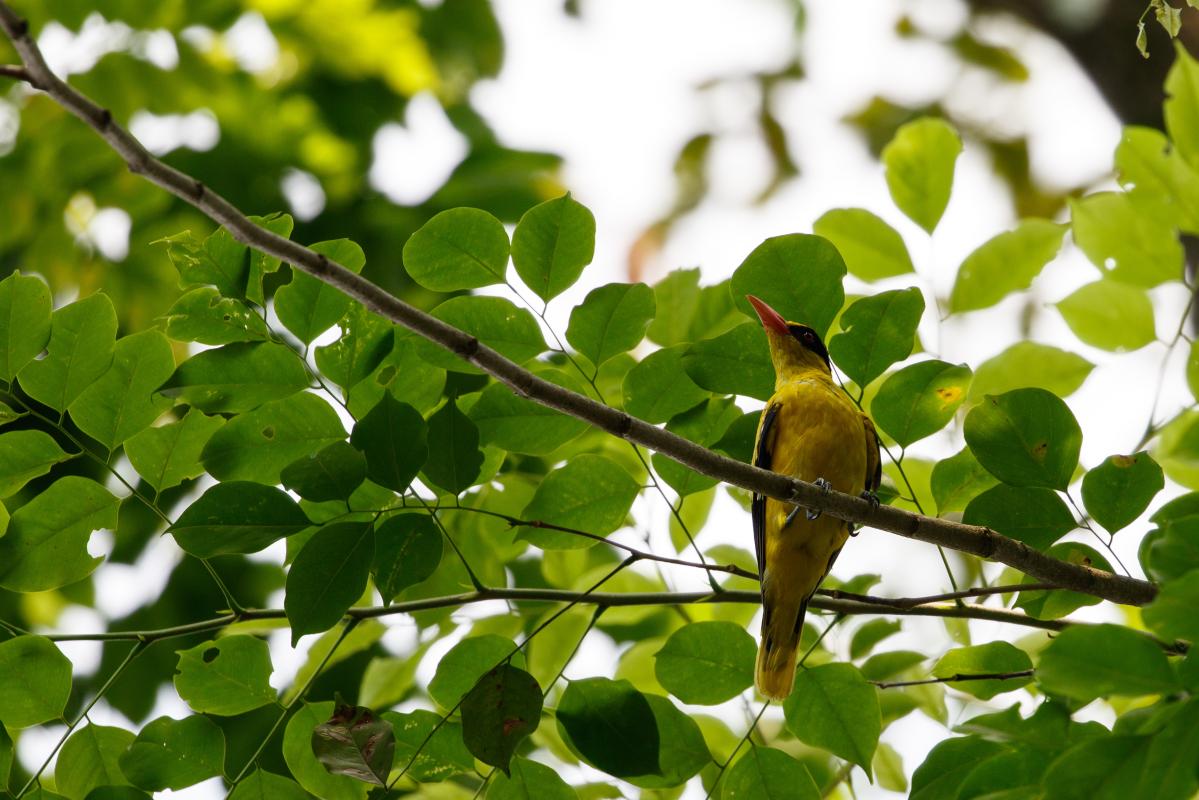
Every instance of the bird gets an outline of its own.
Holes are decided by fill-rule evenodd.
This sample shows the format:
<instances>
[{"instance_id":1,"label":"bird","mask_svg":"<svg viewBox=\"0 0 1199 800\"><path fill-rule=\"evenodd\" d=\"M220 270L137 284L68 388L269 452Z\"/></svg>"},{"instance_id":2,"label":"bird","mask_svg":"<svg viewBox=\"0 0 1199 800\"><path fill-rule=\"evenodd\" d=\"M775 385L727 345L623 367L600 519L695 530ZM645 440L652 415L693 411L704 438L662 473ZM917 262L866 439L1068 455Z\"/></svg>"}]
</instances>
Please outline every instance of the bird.
<instances>
[{"instance_id":1,"label":"bird","mask_svg":"<svg viewBox=\"0 0 1199 800\"><path fill-rule=\"evenodd\" d=\"M817 332L808 325L786 321L772 307L753 295L746 295L764 329L776 377L775 389L761 413L753 455L753 465L816 484L822 489L864 496L876 503L881 474L878 436L872 423L833 378L828 351ZM754 493L751 513L763 611L754 682L760 695L773 700L784 700L794 686L798 646L808 602L831 568L852 530L851 523Z\"/></svg>"}]
</instances>

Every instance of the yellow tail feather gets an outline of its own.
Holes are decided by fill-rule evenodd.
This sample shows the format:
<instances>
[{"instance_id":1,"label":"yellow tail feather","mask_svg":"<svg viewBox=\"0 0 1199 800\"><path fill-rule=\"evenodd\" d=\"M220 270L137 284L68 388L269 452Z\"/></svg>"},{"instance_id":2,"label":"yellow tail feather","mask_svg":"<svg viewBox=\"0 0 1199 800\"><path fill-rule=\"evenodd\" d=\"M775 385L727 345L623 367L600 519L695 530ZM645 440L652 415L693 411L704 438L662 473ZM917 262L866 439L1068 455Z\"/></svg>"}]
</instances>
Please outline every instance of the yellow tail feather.
<instances>
[{"instance_id":1,"label":"yellow tail feather","mask_svg":"<svg viewBox=\"0 0 1199 800\"><path fill-rule=\"evenodd\" d=\"M806 609L806 600L796 607L773 603L766 599L755 673L755 684L759 693L772 700L784 700L792 691L796 668L797 650L802 629L802 622Z\"/></svg>"}]
</instances>

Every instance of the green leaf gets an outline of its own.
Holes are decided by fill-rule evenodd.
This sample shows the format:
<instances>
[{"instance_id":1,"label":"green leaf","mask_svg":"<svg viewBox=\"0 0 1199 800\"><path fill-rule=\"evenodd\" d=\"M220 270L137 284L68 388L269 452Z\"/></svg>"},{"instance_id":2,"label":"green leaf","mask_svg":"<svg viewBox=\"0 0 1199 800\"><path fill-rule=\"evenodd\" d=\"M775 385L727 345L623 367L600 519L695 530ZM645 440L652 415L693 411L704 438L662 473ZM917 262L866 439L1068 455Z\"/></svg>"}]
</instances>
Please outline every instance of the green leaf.
<instances>
[{"instance_id":1,"label":"green leaf","mask_svg":"<svg viewBox=\"0 0 1199 800\"><path fill-rule=\"evenodd\" d=\"M8 786L15 748L12 738L3 725L0 725L0 786Z\"/></svg>"},{"instance_id":2,"label":"green leaf","mask_svg":"<svg viewBox=\"0 0 1199 800\"><path fill-rule=\"evenodd\" d=\"M1057 636L1042 653L1037 668L1037 681L1045 692L1087 702L1099 697L1118 695L1136 696L1172 692L1180 687L1163 650L1149 637L1125 627L1109 624L1068 627Z\"/></svg>"},{"instance_id":3,"label":"green leaf","mask_svg":"<svg viewBox=\"0 0 1199 800\"><path fill-rule=\"evenodd\" d=\"M395 755L395 736L391 723L380 719L368 708L338 704L327 721L316 726L312 734L311 747L319 762L332 774L343 775L379 786L386 786Z\"/></svg>"},{"instance_id":4,"label":"green leaf","mask_svg":"<svg viewBox=\"0 0 1199 800\"><path fill-rule=\"evenodd\" d=\"M70 415L80 429L110 450L146 428L172 403L166 399L153 394L174 372L175 366L170 344L163 334L155 330L147 330L120 339L115 345L110 368L94 382L82 391L69 407Z\"/></svg>"},{"instance_id":5,"label":"green leaf","mask_svg":"<svg viewBox=\"0 0 1199 800\"><path fill-rule=\"evenodd\" d=\"M1187 164L1161 131L1148 127L1127 126L1116 151L1115 160L1119 181L1125 188L1130 199L1146 213L1161 217L1162 221L1171 222L1190 234L1199 230L1199 174Z\"/></svg>"},{"instance_id":6,"label":"green leaf","mask_svg":"<svg viewBox=\"0 0 1199 800\"><path fill-rule=\"evenodd\" d=\"M948 650L937 662L932 671L933 677L945 679L966 675L1015 673L1032 670L1032 662L1027 653L1004 641L996 641L985 644ZM985 700L1002 693L1019 689L1031 682L1031 676L1017 678L986 680L948 681L951 687Z\"/></svg>"},{"instance_id":7,"label":"green leaf","mask_svg":"<svg viewBox=\"0 0 1199 800\"><path fill-rule=\"evenodd\" d=\"M845 263L836 248L825 238L804 234L790 234L770 238L754 249L733 274L731 288L735 306L752 319L756 320L756 314L744 296L751 293L762 299L786 319L808 325L823 338L844 302L843 279L847 271Z\"/></svg>"},{"instance_id":8,"label":"green leaf","mask_svg":"<svg viewBox=\"0 0 1199 800\"><path fill-rule=\"evenodd\" d=\"M119 757L135 739L135 734L121 728L89 724L73 732L63 745L56 760L54 776L56 788L70 798L85 798L97 787L128 786L128 781L119 767Z\"/></svg>"},{"instance_id":9,"label":"green leaf","mask_svg":"<svg viewBox=\"0 0 1199 800\"><path fill-rule=\"evenodd\" d=\"M264 274L277 271L281 265L281 260L254 248L249 254L249 270L246 282L246 296L251 301L265 307L266 302L262 286ZM289 238L294 228L294 220L288 213L276 212L263 217L250 215L249 220L259 226L284 238Z\"/></svg>"},{"instance_id":10,"label":"green leaf","mask_svg":"<svg viewBox=\"0 0 1199 800\"><path fill-rule=\"evenodd\" d=\"M1052 346L1023 340L985 361L975 371L967 400L973 402L988 394L1000 394L1019 388L1040 387L1064 398L1077 391L1096 365L1078 355Z\"/></svg>"},{"instance_id":11,"label":"green leaf","mask_svg":"<svg viewBox=\"0 0 1199 800\"><path fill-rule=\"evenodd\" d=\"M403 262L408 274L417 284L432 291L447 292L475 288L504 282L510 247L507 233L501 222L487 212L474 208L454 208L435 215L411 236L403 248Z\"/></svg>"},{"instance_id":12,"label":"green leaf","mask_svg":"<svg viewBox=\"0 0 1199 800\"><path fill-rule=\"evenodd\" d=\"M164 317L166 334L175 341L196 342L208 345L221 345L239 342L267 341L271 336L265 321L240 300L222 297L216 288L202 287L189 291L177 300Z\"/></svg>"},{"instance_id":13,"label":"green leaf","mask_svg":"<svg viewBox=\"0 0 1199 800\"><path fill-rule=\"evenodd\" d=\"M509 638L492 633L463 639L451 648L442 658L438 665L434 676L428 685L428 694L444 708L454 708L486 674L519 652L514 642Z\"/></svg>"},{"instance_id":14,"label":"green leaf","mask_svg":"<svg viewBox=\"0 0 1199 800\"><path fill-rule=\"evenodd\" d=\"M499 297L466 295L450 298L432 311L432 316L472 336L506 357L518 363L528 361L546 350L545 340L532 313L515 305L509 300ZM434 365L451 371L480 374L481 370L441 346L423 338L415 339L417 351L421 358Z\"/></svg>"},{"instance_id":15,"label":"green leaf","mask_svg":"<svg viewBox=\"0 0 1199 800\"><path fill-rule=\"evenodd\" d=\"M550 453L588 430L589 423L517 395L506 385L491 382L484 390L478 400L467 412L467 416L479 427L481 442L514 452L541 455ZM585 384L573 374L549 368L534 371L539 377L576 392L585 393Z\"/></svg>"},{"instance_id":16,"label":"green leaf","mask_svg":"<svg viewBox=\"0 0 1199 800\"><path fill-rule=\"evenodd\" d=\"M473 485L479 477L485 457L480 449L480 433L474 422L460 411L454 398L450 398L445 405L430 417L427 424L428 456L423 467L423 474L429 483L451 494L458 495Z\"/></svg>"},{"instance_id":17,"label":"green leaf","mask_svg":"<svg viewBox=\"0 0 1199 800\"><path fill-rule=\"evenodd\" d=\"M271 485L279 483L282 470L293 462L346 437L341 421L329 403L315 394L301 393L280 400L269 402L252 411L236 416L212 435L202 450L201 458L206 470L221 481L251 480Z\"/></svg>"},{"instance_id":18,"label":"green leaf","mask_svg":"<svg viewBox=\"0 0 1199 800\"><path fill-rule=\"evenodd\" d=\"M659 763L660 737L654 714L647 697L637 690L628 681L594 677L570 682L560 699L556 715L560 730L574 750L595 767L618 778L661 774Z\"/></svg>"},{"instance_id":19,"label":"green leaf","mask_svg":"<svg viewBox=\"0 0 1199 800\"><path fill-rule=\"evenodd\" d=\"M284 607L291 627L292 647L305 634L325 631L337 623L353 603L361 597L366 587L373 556L374 539L370 526L352 521L324 525L307 541L296 556L287 575Z\"/></svg>"},{"instance_id":20,"label":"green leaf","mask_svg":"<svg viewBox=\"0 0 1199 800\"><path fill-rule=\"evenodd\" d=\"M641 488L622 466L607 457L595 454L583 454L572 458L562 467L552 472L538 485L536 493L520 515L523 519L586 531L597 536L605 536L624 526L631 506ZM520 528L520 537L543 549L572 549L591 547L595 541L568 532L537 528Z\"/></svg>"},{"instance_id":21,"label":"green leaf","mask_svg":"<svg viewBox=\"0 0 1199 800\"><path fill-rule=\"evenodd\" d=\"M1143 289L1112 280L1100 280L1083 286L1055 305L1072 331L1082 342L1101 349L1118 352L1136 350L1154 341L1156 333L1152 302Z\"/></svg>"},{"instance_id":22,"label":"green leaf","mask_svg":"<svg viewBox=\"0 0 1199 800\"><path fill-rule=\"evenodd\" d=\"M906 358L911 354L915 341L916 331L925 308L924 297L918 288L913 288L884 292L857 300L844 311L839 323L844 332L830 338L828 349L833 360L857 386L864 387L881 375L893 364Z\"/></svg>"},{"instance_id":23,"label":"green leaf","mask_svg":"<svg viewBox=\"0 0 1199 800\"><path fill-rule=\"evenodd\" d=\"M1108 457L1103 463L1087 472L1082 483L1082 498L1088 513L1111 534L1124 528L1141 515L1155 496L1164 486L1163 470L1146 452L1142 451L1130 456L1116 455Z\"/></svg>"},{"instance_id":24,"label":"green leaf","mask_svg":"<svg viewBox=\"0 0 1199 800\"><path fill-rule=\"evenodd\" d=\"M805 766L781 750L751 744L749 749L733 766L724 778L720 794L721 800L818 800L823 796Z\"/></svg>"},{"instance_id":25,"label":"green leaf","mask_svg":"<svg viewBox=\"0 0 1199 800\"><path fill-rule=\"evenodd\" d=\"M967 446L951 457L938 462L933 468L930 479L930 490L937 505L937 512L939 516L956 511L963 511L970 502L982 492L996 485L998 481L977 460Z\"/></svg>"},{"instance_id":26,"label":"green leaf","mask_svg":"<svg viewBox=\"0 0 1199 800\"><path fill-rule=\"evenodd\" d=\"M700 405L677 416L668 423L667 430L706 447L711 446L725 435L732 423L742 417L740 410L729 398L713 398ZM654 469L664 481L668 484L682 497L711 488L718 483L716 479L699 473L659 453L654 453L651 459Z\"/></svg>"},{"instance_id":27,"label":"green leaf","mask_svg":"<svg viewBox=\"0 0 1199 800\"><path fill-rule=\"evenodd\" d=\"M1195 609L1199 599L1199 570L1194 570L1164 584L1153 601L1143 609L1143 618L1149 628L1168 641L1182 639L1193 642L1199 639L1199 622L1196 618Z\"/></svg>"},{"instance_id":28,"label":"green leaf","mask_svg":"<svg viewBox=\"0 0 1199 800\"><path fill-rule=\"evenodd\" d=\"M415 513L393 515L375 526L374 558L371 570L375 585L386 605L404 590L429 578L440 564L443 548L442 535L429 515Z\"/></svg>"},{"instance_id":29,"label":"green leaf","mask_svg":"<svg viewBox=\"0 0 1199 800\"><path fill-rule=\"evenodd\" d=\"M686 704L715 705L735 697L752 685L757 644L741 625L723 621L703 621L688 624L675 631L655 655L655 674L661 685Z\"/></svg>"},{"instance_id":30,"label":"green leaf","mask_svg":"<svg viewBox=\"0 0 1199 800\"><path fill-rule=\"evenodd\" d=\"M0 684L0 716L6 727L14 730L29 727L62 717L71 691L72 664L48 638L31 635L19 635L0 643L0 673L6 677Z\"/></svg>"},{"instance_id":31,"label":"green leaf","mask_svg":"<svg viewBox=\"0 0 1199 800\"><path fill-rule=\"evenodd\" d=\"M764 332L758 323L746 322L714 338L698 342L687 348L682 357L682 365L688 376L697 386L718 394L737 394L767 401L774 391L775 375Z\"/></svg>"},{"instance_id":32,"label":"green leaf","mask_svg":"<svg viewBox=\"0 0 1199 800\"><path fill-rule=\"evenodd\" d=\"M317 703L303 703L288 721L284 733L282 745L283 756L292 775L303 788L317 797L327 800L366 800L369 788L367 784L344 776L331 774L321 765L313 752L311 742L312 734L316 727L332 715L336 703L332 701Z\"/></svg>"},{"instance_id":33,"label":"green leaf","mask_svg":"<svg viewBox=\"0 0 1199 800\"><path fill-rule=\"evenodd\" d=\"M315 502L347 500L366 478L366 460L362 453L346 442L338 440L314 453L301 457L281 470L280 477L282 484L288 489L295 492L305 499Z\"/></svg>"},{"instance_id":34,"label":"green leaf","mask_svg":"<svg viewBox=\"0 0 1199 800\"><path fill-rule=\"evenodd\" d=\"M957 132L947 123L939 119L925 117L903 125L897 131L894 137L883 149L882 156L888 188L895 204L907 216L931 234L940 220L949 200L953 181L955 162L963 147Z\"/></svg>"},{"instance_id":35,"label":"green leaf","mask_svg":"<svg viewBox=\"0 0 1199 800\"><path fill-rule=\"evenodd\" d=\"M243 482L223 482L211 487L179 516L170 531L182 549L200 558L233 553L257 552L279 539L307 528L311 523L295 501L285 492L275 487L247 481Z\"/></svg>"},{"instance_id":36,"label":"green leaf","mask_svg":"<svg viewBox=\"0 0 1199 800\"><path fill-rule=\"evenodd\" d=\"M1183 249L1170 220L1142 212L1127 193L1105 192L1070 201L1073 240L1103 275L1122 282L1148 288L1167 281L1183 279Z\"/></svg>"},{"instance_id":37,"label":"green leaf","mask_svg":"<svg viewBox=\"0 0 1199 800\"><path fill-rule=\"evenodd\" d=\"M702 732L694 719L680 710L667 698L656 694L644 694L653 714L660 744L658 755L661 773L635 776L630 776L627 780L635 786L648 789L665 789L680 786L712 762L712 756L707 746Z\"/></svg>"},{"instance_id":38,"label":"green leaf","mask_svg":"<svg viewBox=\"0 0 1199 800\"><path fill-rule=\"evenodd\" d=\"M353 385L348 392L347 408L354 417L361 418L377 404L385 392L421 411L432 409L440 403L447 378L446 371L427 362L419 356L413 338L401 337L389 354L378 363L370 374Z\"/></svg>"},{"instance_id":39,"label":"green leaf","mask_svg":"<svg viewBox=\"0 0 1199 800\"><path fill-rule=\"evenodd\" d=\"M250 254L247 247L233 238L225 228L219 228L202 241L189 231L163 238L153 243L166 245L168 256L180 274L181 284L187 287L198 285L215 285L223 296L234 298L244 298L250 274Z\"/></svg>"},{"instance_id":40,"label":"green leaf","mask_svg":"<svg viewBox=\"0 0 1199 800\"><path fill-rule=\"evenodd\" d=\"M159 717L144 726L128 749L119 759L120 769L132 784L149 791L178 790L222 774L225 751L225 740L220 728L205 716L194 715L177 720L167 716Z\"/></svg>"},{"instance_id":41,"label":"green leaf","mask_svg":"<svg viewBox=\"0 0 1199 800\"><path fill-rule=\"evenodd\" d=\"M655 301L653 291L644 283L612 283L597 288L588 293L582 304L573 309L565 338L576 350L598 367L614 356L632 349L644 338L646 329L655 314Z\"/></svg>"},{"instance_id":42,"label":"green leaf","mask_svg":"<svg viewBox=\"0 0 1199 800\"><path fill-rule=\"evenodd\" d=\"M15 270L0 282L0 381L9 382L44 349L51 337L51 297L49 289L45 282L37 277L21 275L20 270Z\"/></svg>"},{"instance_id":43,"label":"green leaf","mask_svg":"<svg viewBox=\"0 0 1199 800\"><path fill-rule=\"evenodd\" d=\"M23 390L37 401L58 411L64 411L79 395L108 369L112 359L117 327L116 310L107 294L97 293L59 309L53 315L46 358L30 362L21 369L18 377Z\"/></svg>"},{"instance_id":44,"label":"green leaf","mask_svg":"<svg viewBox=\"0 0 1199 800\"><path fill-rule=\"evenodd\" d=\"M460 708L464 742L473 755L484 763L498 768L506 775L510 774L510 762L519 744L539 727L543 702L542 691L537 681L528 672L503 662L483 675L462 701Z\"/></svg>"},{"instance_id":45,"label":"green leaf","mask_svg":"<svg viewBox=\"0 0 1199 800\"><path fill-rule=\"evenodd\" d=\"M1067 405L1056 395L1039 388L1017 389L998 396L988 396L967 414L964 427L965 440L980 464L1003 482L1015 486L1027 486L1066 490L1077 466L1082 437L1078 423Z\"/></svg>"},{"instance_id":46,"label":"green leaf","mask_svg":"<svg viewBox=\"0 0 1199 800\"><path fill-rule=\"evenodd\" d=\"M119 501L100 484L79 476L65 476L12 513L7 533L0 540L0 587L19 592L33 592L54 589L82 579L91 573L103 559L90 556L87 547L93 531L116 528Z\"/></svg>"},{"instance_id":47,"label":"green leaf","mask_svg":"<svg viewBox=\"0 0 1199 800\"><path fill-rule=\"evenodd\" d=\"M287 347L273 343L234 343L196 354L178 366L171 378L162 386L160 392L205 412L237 413L252 410L269 401L285 398L303 390L310 384L303 361Z\"/></svg>"},{"instance_id":48,"label":"green leaf","mask_svg":"<svg viewBox=\"0 0 1199 800\"><path fill-rule=\"evenodd\" d=\"M962 783L981 763L1008 750L1004 745L978 736L944 739L932 748L925 760L914 772L912 777L910 800L956 800Z\"/></svg>"},{"instance_id":49,"label":"green leaf","mask_svg":"<svg viewBox=\"0 0 1199 800\"><path fill-rule=\"evenodd\" d=\"M1149 518L1158 527L1149 533L1142 542L1140 550L1140 559L1147 575L1156 581L1167 581L1178 578L1191 570L1199 567L1199 493L1191 492L1166 503Z\"/></svg>"},{"instance_id":50,"label":"green leaf","mask_svg":"<svg viewBox=\"0 0 1199 800\"><path fill-rule=\"evenodd\" d=\"M133 436L125 442L124 451L137 473L159 493L202 474L204 470L200 459L204 447L215 432L225 424L224 418L207 415L192 407L182 419L164 426L149 428Z\"/></svg>"},{"instance_id":51,"label":"green leaf","mask_svg":"<svg viewBox=\"0 0 1199 800\"><path fill-rule=\"evenodd\" d=\"M10 497L17 492L30 480L48 473L54 465L71 458L50 435L40 430L28 429L8 432L0 435L0 498Z\"/></svg>"},{"instance_id":52,"label":"green leaf","mask_svg":"<svg viewBox=\"0 0 1199 800\"><path fill-rule=\"evenodd\" d=\"M852 638L850 648L850 658L856 660L869 654L874 646L897 633L903 628L898 620L879 618L868 621L855 631Z\"/></svg>"},{"instance_id":53,"label":"green leaf","mask_svg":"<svg viewBox=\"0 0 1199 800\"><path fill-rule=\"evenodd\" d=\"M379 403L363 418L355 424L350 440L351 444L365 455L367 477L381 486L400 492L404 492L427 460L426 422L414 408L397 400L389 393L385 393Z\"/></svg>"},{"instance_id":54,"label":"green leaf","mask_svg":"<svg viewBox=\"0 0 1199 800\"><path fill-rule=\"evenodd\" d=\"M543 202L526 211L516 226L512 239L512 260L517 273L527 286L546 303L574 284L585 267L593 261L595 242L595 218L588 209L571 198L569 194Z\"/></svg>"},{"instance_id":55,"label":"green leaf","mask_svg":"<svg viewBox=\"0 0 1199 800\"><path fill-rule=\"evenodd\" d=\"M407 774L416 781L425 782L441 781L460 773L474 771L475 760L464 744L461 724L454 722L446 723L440 715L426 710L417 710L404 714L385 712L382 716L392 724L396 739L396 764L407 764L413 762Z\"/></svg>"},{"instance_id":56,"label":"green leaf","mask_svg":"<svg viewBox=\"0 0 1199 800\"><path fill-rule=\"evenodd\" d=\"M340 324L343 334L335 343L315 348L315 360L320 372L347 392L374 372L397 344L396 329L391 323L358 304L354 304Z\"/></svg>"},{"instance_id":57,"label":"green leaf","mask_svg":"<svg viewBox=\"0 0 1199 800\"><path fill-rule=\"evenodd\" d=\"M291 282L279 288L275 293L274 308L280 322L301 341L308 344L342 319L350 309L353 301L340 290L293 267ZM329 258L355 273L360 273L365 265L365 255L359 245L347 238L311 244L310 249Z\"/></svg>"},{"instance_id":58,"label":"green leaf","mask_svg":"<svg viewBox=\"0 0 1199 800\"><path fill-rule=\"evenodd\" d=\"M879 217L863 208L831 209L813 223L813 233L831 241L843 257L849 273L868 282L913 272L911 259L900 234Z\"/></svg>"},{"instance_id":59,"label":"green leaf","mask_svg":"<svg viewBox=\"0 0 1199 800\"><path fill-rule=\"evenodd\" d=\"M792 693L783 704L788 729L802 741L859 765L869 774L881 729L881 716L877 691L853 664L831 663L798 671Z\"/></svg>"},{"instance_id":60,"label":"green leaf","mask_svg":"<svg viewBox=\"0 0 1199 800\"><path fill-rule=\"evenodd\" d=\"M0 402L0 427L17 420L26 415L27 412L19 412L13 409L6 403Z\"/></svg>"},{"instance_id":61,"label":"green leaf","mask_svg":"<svg viewBox=\"0 0 1199 800\"><path fill-rule=\"evenodd\" d=\"M511 760L509 776L501 773L494 776L487 791L486 800L574 800L579 796L575 792L559 775L557 771L543 764L519 757Z\"/></svg>"},{"instance_id":62,"label":"green leaf","mask_svg":"<svg viewBox=\"0 0 1199 800\"><path fill-rule=\"evenodd\" d=\"M1199 341L1193 341L1190 346L1186 368L1186 381L1193 397L1199 400Z\"/></svg>"},{"instance_id":63,"label":"green leaf","mask_svg":"<svg viewBox=\"0 0 1199 800\"><path fill-rule=\"evenodd\" d=\"M307 800L310 796L294 780L260 769L256 769L237 785L230 796L230 800Z\"/></svg>"},{"instance_id":64,"label":"green leaf","mask_svg":"<svg viewBox=\"0 0 1199 800\"><path fill-rule=\"evenodd\" d=\"M1033 487L1019 487L1002 484L987 489L968 503L961 519L966 524L989 527L1008 537L1024 543L1035 549L1043 551L1077 526L1074 515L1057 493L1049 489Z\"/></svg>"},{"instance_id":65,"label":"green leaf","mask_svg":"<svg viewBox=\"0 0 1199 800\"><path fill-rule=\"evenodd\" d=\"M991 307L1013 292L1027 289L1033 280L1056 255L1060 249L1065 231L1064 226L1042 219L1027 219L1019 222L1014 230L1001 233L984 243L965 258L959 268L949 303L951 314Z\"/></svg>"},{"instance_id":66,"label":"green leaf","mask_svg":"<svg viewBox=\"0 0 1199 800\"><path fill-rule=\"evenodd\" d=\"M201 643L189 649L177 651L179 657L173 681L178 694L195 712L227 716L237 715L276 701L277 692L269 684L272 668L269 650L266 642L253 636L233 635Z\"/></svg>"},{"instance_id":67,"label":"green leaf","mask_svg":"<svg viewBox=\"0 0 1199 800\"><path fill-rule=\"evenodd\" d=\"M622 389L624 410L633 416L651 423L662 423L674 416L693 407L709 397L710 393L694 383L684 370L683 355L687 348L684 344L655 351L633 366L625 376Z\"/></svg>"},{"instance_id":68,"label":"green leaf","mask_svg":"<svg viewBox=\"0 0 1199 800\"><path fill-rule=\"evenodd\" d=\"M1199 64L1180 43L1175 42L1176 57L1167 76L1164 86L1167 97L1163 106L1166 130L1171 140L1188 163L1193 167L1199 167Z\"/></svg>"},{"instance_id":69,"label":"green leaf","mask_svg":"<svg viewBox=\"0 0 1199 800\"><path fill-rule=\"evenodd\" d=\"M889 376L883 383L871 403L871 415L876 425L904 448L915 442L940 430L948 423L965 398L971 378L971 371L965 364L955 365L936 360L929 360L907 366Z\"/></svg>"},{"instance_id":70,"label":"green leaf","mask_svg":"<svg viewBox=\"0 0 1199 800\"><path fill-rule=\"evenodd\" d=\"M908 788L908 780L903 765L902 758L896 750L886 743L881 743L876 751L873 763L873 770L878 779L881 788L900 793L906 792Z\"/></svg>"},{"instance_id":71,"label":"green leaf","mask_svg":"<svg viewBox=\"0 0 1199 800\"><path fill-rule=\"evenodd\" d=\"M654 286L656 314L647 331L649 340L665 347L691 342L718 335L744 321L743 315L735 309L730 289L730 279L704 288L699 286L700 273L698 269L675 269Z\"/></svg>"},{"instance_id":72,"label":"green leaf","mask_svg":"<svg viewBox=\"0 0 1199 800\"><path fill-rule=\"evenodd\" d=\"M1020 591L1014 606L1039 619L1059 619L1082 607L1097 604L1101 601L1093 595L1063 590L1041 591ZM1093 548L1076 542L1063 542L1052 546L1045 552L1048 556L1067 563L1110 572L1112 571L1110 563ZM1026 576L1021 582L1025 584L1039 582Z\"/></svg>"},{"instance_id":73,"label":"green leaf","mask_svg":"<svg viewBox=\"0 0 1199 800\"><path fill-rule=\"evenodd\" d=\"M1160 797L1174 796L1183 797L1190 793L1175 795L1142 794L1141 784L1147 776L1146 762L1151 738L1146 736L1113 736L1088 740L1072 747L1052 764L1043 779L1044 795L1048 800L1112 800L1116 798L1149 796Z\"/></svg>"}]
</instances>

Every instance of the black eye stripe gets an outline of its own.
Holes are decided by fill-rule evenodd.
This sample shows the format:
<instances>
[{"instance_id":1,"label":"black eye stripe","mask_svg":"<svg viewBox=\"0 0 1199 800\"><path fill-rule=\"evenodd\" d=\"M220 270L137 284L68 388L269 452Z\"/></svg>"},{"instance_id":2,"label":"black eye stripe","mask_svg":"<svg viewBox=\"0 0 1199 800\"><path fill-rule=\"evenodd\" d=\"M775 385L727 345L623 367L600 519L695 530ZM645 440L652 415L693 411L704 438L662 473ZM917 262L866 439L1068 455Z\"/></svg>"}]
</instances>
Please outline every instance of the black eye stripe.
<instances>
[{"instance_id":1,"label":"black eye stripe","mask_svg":"<svg viewBox=\"0 0 1199 800\"><path fill-rule=\"evenodd\" d=\"M789 323L788 329L792 336L802 345L807 349L821 357L829 365L829 355L826 347L814 330L807 326L794 323Z\"/></svg>"}]
</instances>

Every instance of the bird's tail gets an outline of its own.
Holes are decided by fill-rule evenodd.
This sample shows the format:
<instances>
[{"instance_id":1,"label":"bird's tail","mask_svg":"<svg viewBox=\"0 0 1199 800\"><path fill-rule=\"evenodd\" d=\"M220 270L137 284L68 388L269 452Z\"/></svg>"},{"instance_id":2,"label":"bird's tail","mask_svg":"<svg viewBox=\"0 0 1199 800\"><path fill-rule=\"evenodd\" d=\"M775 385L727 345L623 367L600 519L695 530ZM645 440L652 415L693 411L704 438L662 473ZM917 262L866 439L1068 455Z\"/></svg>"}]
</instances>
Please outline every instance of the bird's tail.
<instances>
[{"instance_id":1,"label":"bird's tail","mask_svg":"<svg viewBox=\"0 0 1199 800\"><path fill-rule=\"evenodd\" d=\"M764 611L755 674L755 686L764 697L781 701L789 695L793 686L796 668L797 652L808 599L771 597L769 593L764 593L763 604Z\"/></svg>"}]
</instances>

